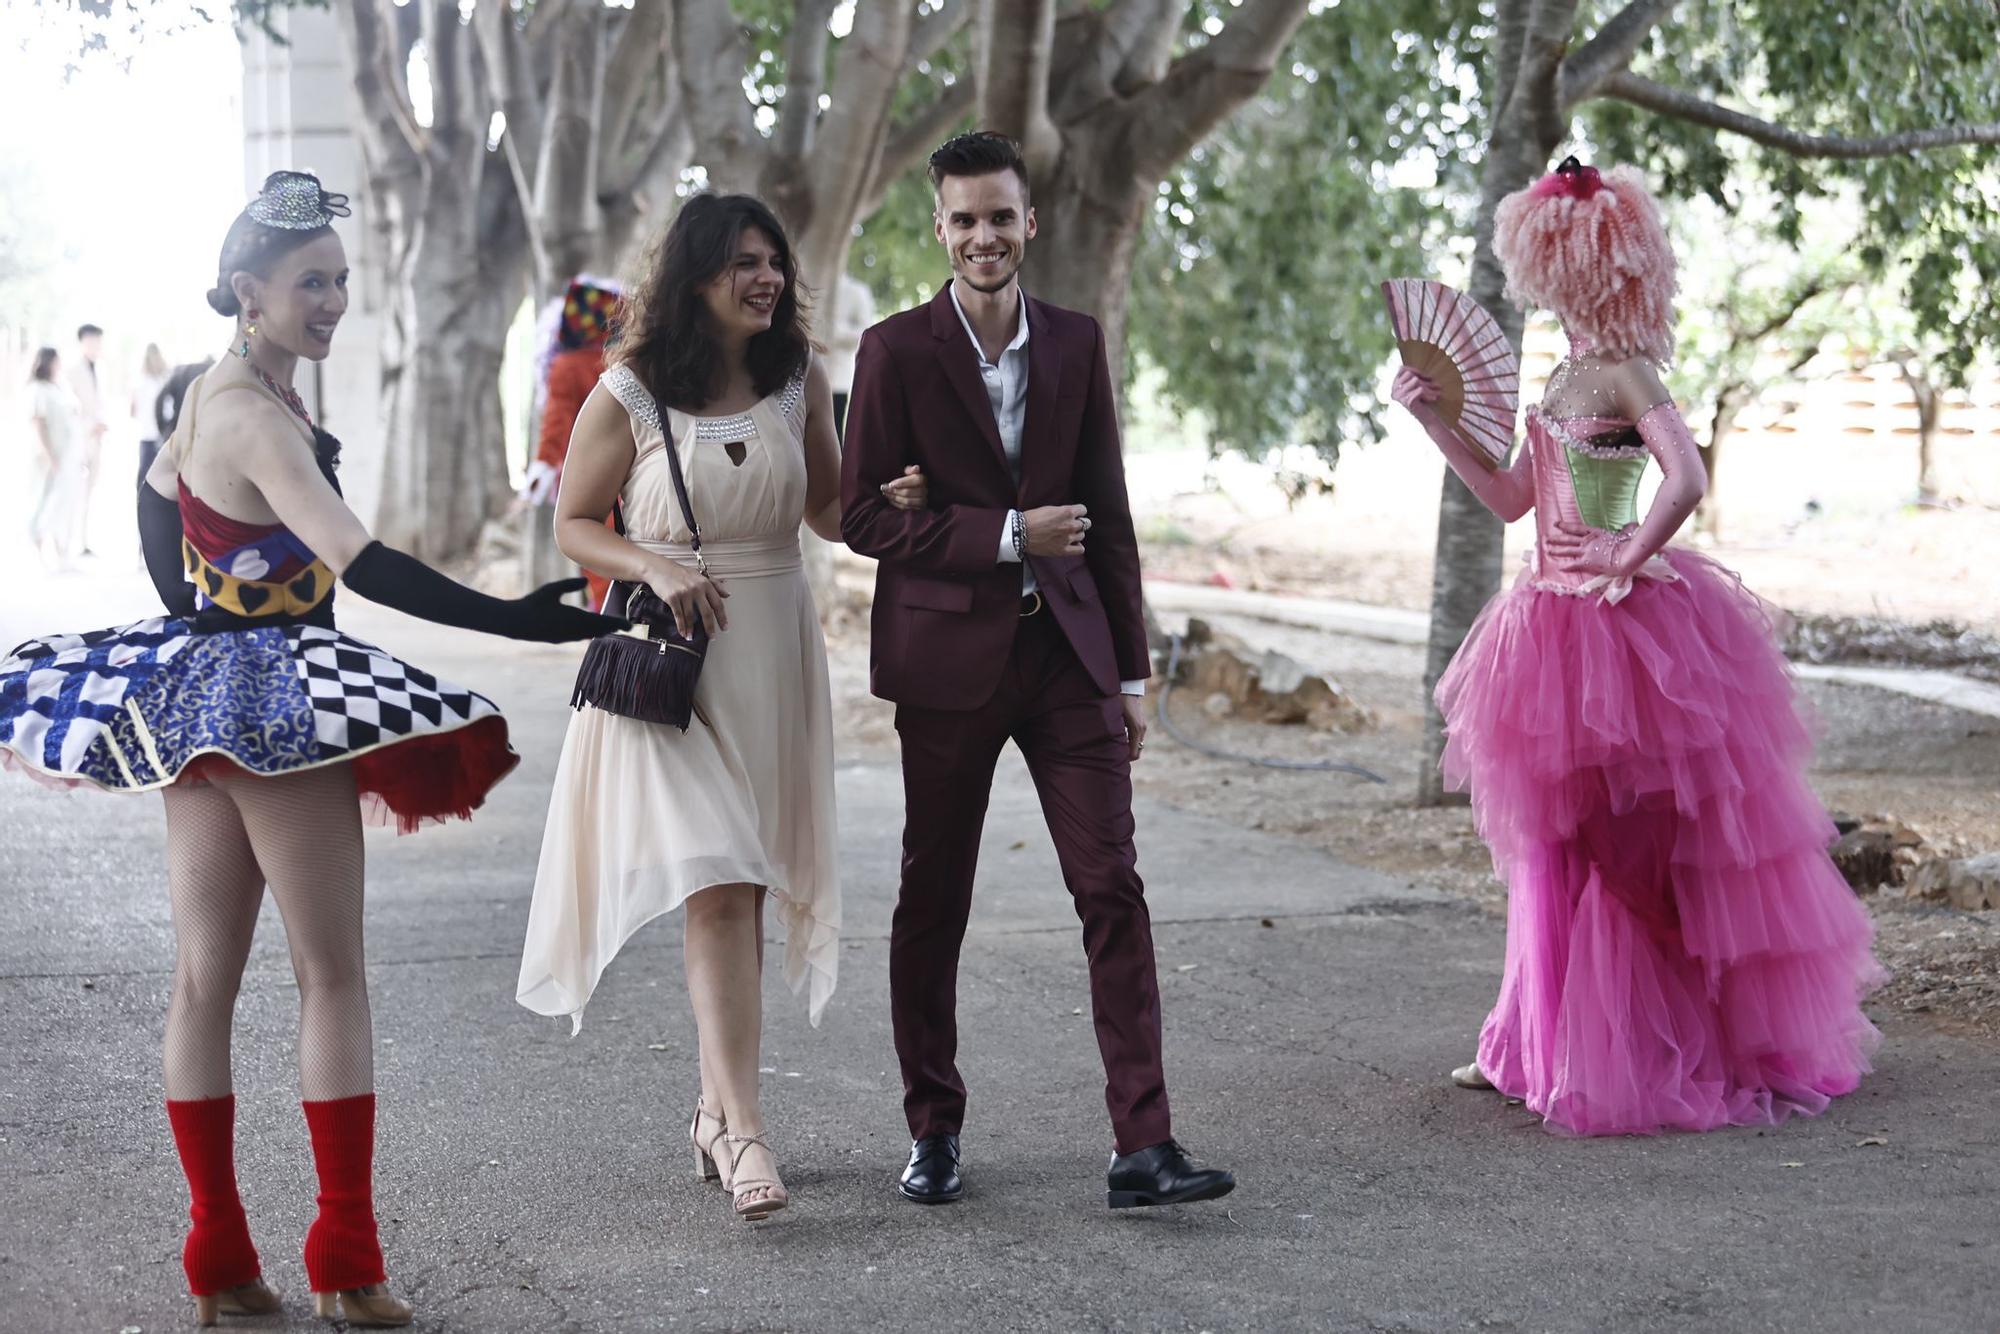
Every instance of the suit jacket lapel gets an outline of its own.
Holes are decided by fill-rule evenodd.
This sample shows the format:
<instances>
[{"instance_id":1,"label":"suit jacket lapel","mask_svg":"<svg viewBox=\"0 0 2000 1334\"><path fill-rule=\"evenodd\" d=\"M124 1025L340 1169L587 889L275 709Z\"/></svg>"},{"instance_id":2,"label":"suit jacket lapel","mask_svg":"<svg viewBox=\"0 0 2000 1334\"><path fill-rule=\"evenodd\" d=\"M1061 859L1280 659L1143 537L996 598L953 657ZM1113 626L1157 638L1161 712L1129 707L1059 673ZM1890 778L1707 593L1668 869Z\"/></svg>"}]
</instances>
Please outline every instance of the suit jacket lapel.
<instances>
[{"instance_id":1,"label":"suit jacket lapel","mask_svg":"<svg viewBox=\"0 0 2000 1334\"><path fill-rule=\"evenodd\" d=\"M1056 408L1062 373L1062 353L1040 304L1024 294L1022 299L1028 304L1029 335L1029 377L1022 435L1022 471L1024 482L1039 460L1046 459L1055 439Z\"/></svg>"},{"instance_id":2,"label":"suit jacket lapel","mask_svg":"<svg viewBox=\"0 0 2000 1334\"><path fill-rule=\"evenodd\" d=\"M1011 472L988 395L979 368L979 359L957 311L947 284L931 302L932 333L937 340L937 355L941 368L1011 482Z\"/></svg>"}]
</instances>

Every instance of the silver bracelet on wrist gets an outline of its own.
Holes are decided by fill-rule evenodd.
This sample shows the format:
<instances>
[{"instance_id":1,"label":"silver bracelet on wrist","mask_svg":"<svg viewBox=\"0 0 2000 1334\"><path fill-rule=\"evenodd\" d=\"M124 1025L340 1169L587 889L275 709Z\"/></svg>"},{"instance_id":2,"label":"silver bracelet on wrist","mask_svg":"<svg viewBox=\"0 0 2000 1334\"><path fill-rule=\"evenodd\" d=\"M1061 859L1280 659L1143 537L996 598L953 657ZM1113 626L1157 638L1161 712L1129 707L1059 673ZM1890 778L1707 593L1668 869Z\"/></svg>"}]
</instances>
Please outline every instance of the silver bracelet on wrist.
<instances>
[{"instance_id":1,"label":"silver bracelet on wrist","mask_svg":"<svg viewBox=\"0 0 2000 1334\"><path fill-rule=\"evenodd\" d=\"M1012 516L1012 543L1017 559L1025 559L1027 543L1025 517L1021 511L1015 510Z\"/></svg>"}]
</instances>

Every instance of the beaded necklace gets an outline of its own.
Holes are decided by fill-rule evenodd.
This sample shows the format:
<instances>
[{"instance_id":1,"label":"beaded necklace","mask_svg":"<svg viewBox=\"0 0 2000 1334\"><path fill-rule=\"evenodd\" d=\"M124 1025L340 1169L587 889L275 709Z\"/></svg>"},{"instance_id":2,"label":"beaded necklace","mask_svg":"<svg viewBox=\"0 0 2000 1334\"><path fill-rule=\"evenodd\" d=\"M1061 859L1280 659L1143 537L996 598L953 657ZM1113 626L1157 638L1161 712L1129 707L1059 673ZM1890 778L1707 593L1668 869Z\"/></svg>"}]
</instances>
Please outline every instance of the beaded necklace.
<instances>
[{"instance_id":1,"label":"beaded necklace","mask_svg":"<svg viewBox=\"0 0 2000 1334\"><path fill-rule=\"evenodd\" d=\"M248 357L247 350L239 349L238 354L250 367L261 382L310 429L316 429L302 398L295 389L280 384L261 367Z\"/></svg>"}]
</instances>

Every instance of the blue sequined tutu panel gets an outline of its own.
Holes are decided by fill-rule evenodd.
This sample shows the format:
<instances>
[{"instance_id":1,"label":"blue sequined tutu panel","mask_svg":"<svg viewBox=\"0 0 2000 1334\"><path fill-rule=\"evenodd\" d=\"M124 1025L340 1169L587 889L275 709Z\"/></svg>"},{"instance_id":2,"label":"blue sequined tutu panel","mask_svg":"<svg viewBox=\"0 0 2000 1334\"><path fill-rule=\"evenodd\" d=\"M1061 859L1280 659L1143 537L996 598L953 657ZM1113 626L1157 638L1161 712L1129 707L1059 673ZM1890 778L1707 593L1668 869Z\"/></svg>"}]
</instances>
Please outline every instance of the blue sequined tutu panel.
<instances>
[{"instance_id":1,"label":"blue sequined tutu panel","mask_svg":"<svg viewBox=\"0 0 2000 1334\"><path fill-rule=\"evenodd\" d=\"M117 628L27 641L0 664L0 762L61 786L89 785L115 793L153 790L173 783L205 756L266 776L354 760L362 795L408 828L427 819L468 812L517 760L507 744L505 722L490 699L437 678L338 630L297 624L198 634L179 618L157 617Z\"/></svg>"}]
</instances>

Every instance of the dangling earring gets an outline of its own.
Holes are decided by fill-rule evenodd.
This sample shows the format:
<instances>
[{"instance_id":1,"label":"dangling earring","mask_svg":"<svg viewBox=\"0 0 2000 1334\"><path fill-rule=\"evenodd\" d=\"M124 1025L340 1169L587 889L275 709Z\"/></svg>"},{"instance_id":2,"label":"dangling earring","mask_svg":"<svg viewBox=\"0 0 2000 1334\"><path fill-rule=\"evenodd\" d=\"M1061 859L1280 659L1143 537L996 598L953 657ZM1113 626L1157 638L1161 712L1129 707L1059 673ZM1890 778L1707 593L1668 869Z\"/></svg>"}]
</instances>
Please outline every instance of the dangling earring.
<instances>
[{"instance_id":1,"label":"dangling earring","mask_svg":"<svg viewBox=\"0 0 2000 1334\"><path fill-rule=\"evenodd\" d=\"M243 327L243 340L236 353L240 358L248 360L250 355L250 339L257 331L256 321L259 317L259 312L253 308L246 313L246 321Z\"/></svg>"}]
</instances>

